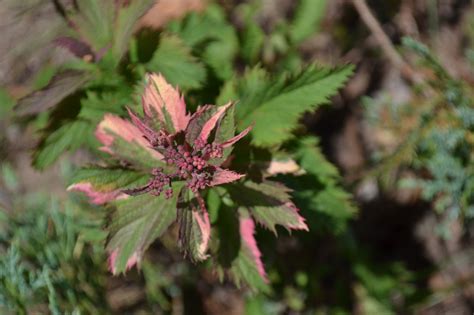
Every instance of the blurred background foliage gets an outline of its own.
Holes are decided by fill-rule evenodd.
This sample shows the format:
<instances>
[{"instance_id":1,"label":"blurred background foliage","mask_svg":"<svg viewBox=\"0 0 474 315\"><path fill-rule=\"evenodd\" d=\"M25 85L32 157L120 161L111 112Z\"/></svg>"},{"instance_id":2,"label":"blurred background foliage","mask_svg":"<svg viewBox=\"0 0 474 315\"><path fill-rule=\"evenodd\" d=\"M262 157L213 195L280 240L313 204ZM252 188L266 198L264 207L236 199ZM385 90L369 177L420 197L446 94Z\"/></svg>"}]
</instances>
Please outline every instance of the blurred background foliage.
<instances>
[{"instance_id":1,"label":"blurred background foliage","mask_svg":"<svg viewBox=\"0 0 474 315\"><path fill-rule=\"evenodd\" d=\"M6 0L0 3L1 28L0 59L0 210L0 311L7 314L364 314L469 314L474 308L473 206L474 196L474 109L473 105L474 7L470 1L455 0L437 1L368 1L370 9L417 80L412 80L386 56L376 36L370 32L349 0L169 1L72 1ZM65 188L78 167L101 159L93 131L105 112L123 115L125 105L137 105L142 77L146 71L162 72L170 82L180 87L192 107L206 103L223 104L229 100L239 100L237 120L243 127L255 121L251 144L242 147L236 161L252 162L257 170L273 161L296 161L298 175L278 174L274 177L293 189L293 198L308 223L311 233L278 231L278 239L269 231L259 228L257 237L271 284L259 293L251 292L246 284L239 288L227 280L221 282L209 262L197 266L184 260L177 251L173 231L151 246L140 271L133 270L125 276L112 277L107 270L102 224L106 210L91 206L80 196L66 193ZM209 195L207 199L210 212L221 207L219 199Z\"/></svg>"}]
</instances>

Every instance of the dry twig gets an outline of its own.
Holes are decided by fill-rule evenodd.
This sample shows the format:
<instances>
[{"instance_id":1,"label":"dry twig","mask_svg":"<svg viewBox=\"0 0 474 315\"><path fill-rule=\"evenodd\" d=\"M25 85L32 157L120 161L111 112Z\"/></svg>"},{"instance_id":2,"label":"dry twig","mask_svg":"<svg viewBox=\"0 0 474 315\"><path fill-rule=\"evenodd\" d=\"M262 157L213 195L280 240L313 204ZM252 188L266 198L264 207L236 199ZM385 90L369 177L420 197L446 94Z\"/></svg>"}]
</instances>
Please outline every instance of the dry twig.
<instances>
[{"instance_id":1,"label":"dry twig","mask_svg":"<svg viewBox=\"0 0 474 315\"><path fill-rule=\"evenodd\" d=\"M378 43L381 47L387 57L395 67L399 69L401 73L405 78L413 83L419 83L423 80L401 56L396 50L388 37L377 20L372 13L365 0L352 0L353 4L360 16L363 21L370 30Z\"/></svg>"}]
</instances>

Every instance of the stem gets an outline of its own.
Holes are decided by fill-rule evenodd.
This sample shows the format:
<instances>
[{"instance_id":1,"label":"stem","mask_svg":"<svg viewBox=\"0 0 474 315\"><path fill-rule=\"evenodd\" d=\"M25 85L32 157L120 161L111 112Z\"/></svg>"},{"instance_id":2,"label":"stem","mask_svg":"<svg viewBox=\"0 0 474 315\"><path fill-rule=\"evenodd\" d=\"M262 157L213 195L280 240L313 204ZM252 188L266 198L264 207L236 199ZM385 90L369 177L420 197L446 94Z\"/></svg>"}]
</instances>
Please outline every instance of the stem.
<instances>
[{"instance_id":1,"label":"stem","mask_svg":"<svg viewBox=\"0 0 474 315\"><path fill-rule=\"evenodd\" d=\"M402 59L401 55L397 51L377 20L372 13L365 0L351 0L355 8L363 21L372 33L378 43L381 47L384 53L393 65L400 70L401 73L405 78L413 83L418 83L422 82L422 80L407 62Z\"/></svg>"}]
</instances>

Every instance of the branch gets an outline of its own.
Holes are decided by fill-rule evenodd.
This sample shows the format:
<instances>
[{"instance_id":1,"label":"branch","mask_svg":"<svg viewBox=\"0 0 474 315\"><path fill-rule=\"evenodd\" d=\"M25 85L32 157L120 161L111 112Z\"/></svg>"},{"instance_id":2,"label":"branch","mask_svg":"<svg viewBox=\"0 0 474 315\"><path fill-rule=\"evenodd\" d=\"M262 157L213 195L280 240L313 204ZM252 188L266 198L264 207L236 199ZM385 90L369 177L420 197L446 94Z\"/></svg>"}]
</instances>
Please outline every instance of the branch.
<instances>
[{"instance_id":1,"label":"branch","mask_svg":"<svg viewBox=\"0 0 474 315\"><path fill-rule=\"evenodd\" d=\"M423 81L412 68L401 56L396 50L388 37L377 20L372 13L365 0L352 0L354 6L363 21L372 33L378 43L381 47L384 53L393 65L398 69L399 69L403 77L413 83L419 83Z\"/></svg>"}]
</instances>

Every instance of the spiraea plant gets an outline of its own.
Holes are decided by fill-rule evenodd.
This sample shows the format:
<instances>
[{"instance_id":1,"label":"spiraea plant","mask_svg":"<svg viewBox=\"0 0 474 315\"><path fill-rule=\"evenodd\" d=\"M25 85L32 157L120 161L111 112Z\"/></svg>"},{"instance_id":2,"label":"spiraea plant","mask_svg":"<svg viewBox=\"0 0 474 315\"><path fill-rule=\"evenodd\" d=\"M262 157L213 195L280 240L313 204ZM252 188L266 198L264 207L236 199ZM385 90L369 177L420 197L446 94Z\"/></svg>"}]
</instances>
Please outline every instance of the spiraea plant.
<instances>
[{"instance_id":1,"label":"spiraea plant","mask_svg":"<svg viewBox=\"0 0 474 315\"><path fill-rule=\"evenodd\" d=\"M143 258L144 250L161 235L165 248L169 247L168 239L177 231L183 252L192 260L199 261L209 256L204 265L212 265L221 278L227 275L237 282L258 289L265 288L263 264L254 237L256 223L275 233L280 233L278 225L289 230L309 228L313 233L291 233L295 242L317 242L318 235L343 232L355 212L350 196L340 185L338 171L323 155L316 137L307 131L301 119L305 113L313 112L330 101L352 73L352 67L347 65L332 66L308 63L296 47L313 36L322 17L325 1L302 1L297 4L294 16L264 33L256 22L261 21L262 7L243 2L230 11L212 2L201 12L194 12L170 22L161 29L136 29L140 18L155 1L84 0L63 9L65 25L54 44L69 52L71 58L57 67L48 84L26 96L17 103L15 111L28 126L33 126L39 141L33 153L33 166L40 170L46 169L68 154L84 153L100 165L80 169L70 190L86 191L92 202L111 209L108 222L109 241L107 247L112 271L118 273L141 261L158 269L156 261ZM269 275L281 275L286 267L275 264L273 239L261 231L258 236L260 247L265 254ZM143 96L143 108L139 105L143 87L142 80L147 72L161 74L168 84L159 76L148 77ZM234 19L238 16L247 21L244 28L236 27ZM182 97L171 85L184 93L187 110ZM301 219L297 207L307 220Z\"/></svg>"},{"instance_id":2,"label":"spiraea plant","mask_svg":"<svg viewBox=\"0 0 474 315\"><path fill-rule=\"evenodd\" d=\"M103 145L101 149L109 154L118 163L109 168L88 168L79 173L76 181L69 189L85 192L93 202L99 204L110 202L115 208L107 227L110 235L107 247L109 254L109 267L113 273L120 273L141 262L144 253L148 246L176 221L179 227L179 243L185 255L195 262L205 260L208 256L211 234L211 224L203 195L210 189L223 185L216 193L228 200L229 208L238 220L240 234L241 252L227 269L235 279L245 278L258 274L264 281L266 277L254 236L255 220L274 231L276 223L289 229L309 229L290 199L287 188L279 183L263 179L259 182L243 179L244 175L223 167L232 163L232 146L250 132L250 126L235 136L233 107L231 103L222 106L208 105L200 106L192 115L187 112L183 97L160 74L148 74L142 98L143 117L129 109L130 121L108 113L97 127L96 136ZM145 184L138 184L145 179Z\"/></svg>"}]
</instances>

